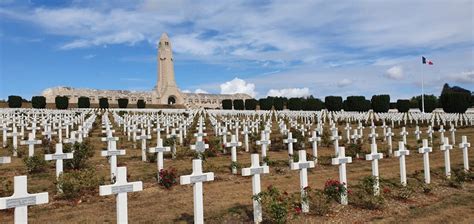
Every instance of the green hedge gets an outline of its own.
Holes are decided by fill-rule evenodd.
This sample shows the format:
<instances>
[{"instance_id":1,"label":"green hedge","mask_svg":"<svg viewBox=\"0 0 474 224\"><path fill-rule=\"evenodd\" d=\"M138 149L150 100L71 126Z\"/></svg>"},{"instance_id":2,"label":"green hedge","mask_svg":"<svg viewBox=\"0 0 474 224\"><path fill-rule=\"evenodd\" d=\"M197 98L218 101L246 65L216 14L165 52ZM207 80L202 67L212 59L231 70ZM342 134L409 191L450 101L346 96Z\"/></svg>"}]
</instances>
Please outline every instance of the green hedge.
<instances>
[{"instance_id":1,"label":"green hedge","mask_svg":"<svg viewBox=\"0 0 474 224\"><path fill-rule=\"evenodd\" d=\"M441 94L440 99L441 103L444 111L448 113L464 113L470 105L470 94L468 94L460 92L453 92L449 93Z\"/></svg>"},{"instance_id":2,"label":"green hedge","mask_svg":"<svg viewBox=\"0 0 474 224\"><path fill-rule=\"evenodd\" d=\"M304 99L302 100L303 104L303 110L308 111L318 111L323 109L324 107L324 103L319 99L311 96L306 99Z\"/></svg>"},{"instance_id":3,"label":"green hedge","mask_svg":"<svg viewBox=\"0 0 474 224\"><path fill-rule=\"evenodd\" d=\"M293 110L295 111L299 110L303 110L303 98L290 98L287 103L287 107L289 110Z\"/></svg>"},{"instance_id":4,"label":"green hedge","mask_svg":"<svg viewBox=\"0 0 474 224\"><path fill-rule=\"evenodd\" d=\"M397 108L399 112L408 112L408 111L410 108L410 102L409 100L399 99L398 101L397 99L396 108Z\"/></svg>"},{"instance_id":5,"label":"green hedge","mask_svg":"<svg viewBox=\"0 0 474 224\"><path fill-rule=\"evenodd\" d=\"M222 108L225 110L231 110L232 108L232 100L230 99L226 99L222 100Z\"/></svg>"},{"instance_id":6,"label":"green hedge","mask_svg":"<svg viewBox=\"0 0 474 224\"><path fill-rule=\"evenodd\" d=\"M371 101L371 106L375 113L376 112L387 112L390 108L390 96L388 95L373 95Z\"/></svg>"},{"instance_id":7,"label":"green hedge","mask_svg":"<svg viewBox=\"0 0 474 224\"><path fill-rule=\"evenodd\" d=\"M11 95L9 96L8 97L8 106L11 108L21 108L23 99L22 98L21 96Z\"/></svg>"},{"instance_id":8,"label":"green hedge","mask_svg":"<svg viewBox=\"0 0 474 224\"><path fill-rule=\"evenodd\" d=\"M369 110L371 106L370 104L371 104L369 100L366 100L364 96L348 96L344 102L344 109L347 111L367 111Z\"/></svg>"},{"instance_id":9,"label":"green hedge","mask_svg":"<svg viewBox=\"0 0 474 224\"><path fill-rule=\"evenodd\" d=\"M288 101L288 99L284 97L273 97L272 100L274 109L277 110L283 110L285 105Z\"/></svg>"},{"instance_id":10,"label":"green hedge","mask_svg":"<svg viewBox=\"0 0 474 224\"><path fill-rule=\"evenodd\" d=\"M138 108L142 109L146 107L146 103L143 99L139 99L137 102L137 108Z\"/></svg>"},{"instance_id":11,"label":"green hedge","mask_svg":"<svg viewBox=\"0 0 474 224\"><path fill-rule=\"evenodd\" d=\"M82 96L78 98L78 108L90 108L90 99L91 98Z\"/></svg>"},{"instance_id":12,"label":"green hedge","mask_svg":"<svg viewBox=\"0 0 474 224\"><path fill-rule=\"evenodd\" d=\"M119 108L127 108L129 100L127 99L129 98L122 98L118 99L118 104Z\"/></svg>"},{"instance_id":13,"label":"green hedge","mask_svg":"<svg viewBox=\"0 0 474 224\"><path fill-rule=\"evenodd\" d=\"M271 110L273 105L272 99L268 98L261 98L263 99L259 99L259 102L260 110Z\"/></svg>"},{"instance_id":14,"label":"green hedge","mask_svg":"<svg viewBox=\"0 0 474 224\"><path fill-rule=\"evenodd\" d=\"M69 102L69 98L65 96L56 96L55 99L55 105L57 109L67 109L68 107Z\"/></svg>"},{"instance_id":15,"label":"green hedge","mask_svg":"<svg viewBox=\"0 0 474 224\"><path fill-rule=\"evenodd\" d=\"M343 101L342 97L338 96L328 96L326 97L325 98L325 107L330 111L339 111L343 109Z\"/></svg>"},{"instance_id":16,"label":"green hedge","mask_svg":"<svg viewBox=\"0 0 474 224\"><path fill-rule=\"evenodd\" d=\"M103 109L108 108L109 108L108 98L100 98L99 101L99 107Z\"/></svg>"},{"instance_id":17,"label":"green hedge","mask_svg":"<svg viewBox=\"0 0 474 224\"><path fill-rule=\"evenodd\" d=\"M248 110L256 110L256 109L258 102L256 99L246 99L245 102L245 109Z\"/></svg>"},{"instance_id":18,"label":"green hedge","mask_svg":"<svg viewBox=\"0 0 474 224\"><path fill-rule=\"evenodd\" d=\"M241 99L235 99L237 100L233 100L233 106L235 110L244 110L245 106L244 108L244 101Z\"/></svg>"},{"instance_id":19,"label":"green hedge","mask_svg":"<svg viewBox=\"0 0 474 224\"><path fill-rule=\"evenodd\" d=\"M43 96L33 96L31 100L32 107L38 109L42 109L46 108L46 98Z\"/></svg>"}]
</instances>

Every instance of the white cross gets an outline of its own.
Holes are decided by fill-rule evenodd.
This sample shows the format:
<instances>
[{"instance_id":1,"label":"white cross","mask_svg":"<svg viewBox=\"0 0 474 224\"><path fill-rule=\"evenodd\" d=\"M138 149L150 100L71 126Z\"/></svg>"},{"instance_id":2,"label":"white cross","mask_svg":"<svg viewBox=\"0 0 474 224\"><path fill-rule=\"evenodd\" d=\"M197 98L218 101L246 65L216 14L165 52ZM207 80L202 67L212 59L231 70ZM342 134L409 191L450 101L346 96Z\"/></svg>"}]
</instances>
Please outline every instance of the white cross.
<instances>
[{"instance_id":1,"label":"white cross","mask_svg":"<svg viewBox=\"0 0 474 224\"><path fill-rule=\"evenodd\" d=\"M341 138L342 140L341 136L338 135L338 131L337 127L333 127L335 128L332 128L333 134L331 137L331 140L334 141L335 153L336 157L338 153L338 149L339 145L338 142Z\"/></svg>"},{"instance_id":2,"label":"white cross","mask_svg":"<svg viewBox=\"0 0 474 224\"><path fill-rule=\"evenodd\" d=\"M157 153L157 160L158 176L158 180L160 180L160 176L159 174L162 169L163 169L164 165L163 158L163 154L164 152L168 152L171 150L170 147L165 147L164 148L163 143L161 138L158 138L157 141L157 146L155 147L149 148L148 151L150 153Z\"/></svg>"},{"instance_id":3,"label":"white cross","mask_svg":"<svg viewBox=\"0 0 474 224\"><path fill-rule=\"evenodd\" d=\"M261 145L261 148L262 160L266 161L265 160L266 156L267 146L271 144L271 140L267 140L266 137L266 135L264 131L262 131L261 134L261 139L256 141L256 142L257 145ZM265 161L264 164L265 165L267 165Z\"/></svg>"},{"instance_id":4,"label":"white cross","mask_svg":"<svg viewBox=\"0 0 474 224\"><path fill-rule=\"evenodd\" d=\"M62 143L57 143L55 146L55 153L53 154L45 154L45 160L49 161L50 160L56 160L56 176L58 179L60 175L63 171L63 160L66 159L72 159L73 157L73 153L63 153L63 150Z\"/></svg>"},{"instance_id":5,"label":"white cross","mask_svg":"<svg viewBox=\"0 0 474 224\"><path fill-rule=\"evenodd\" d=\"M9 134L7 135L12 137L14 153L14 156L17 156L18 140L19 132L18 134L16 126L13 126L13 130L12 133L7 133Z\"/></svg>"},{"instance_id":6,"label":"white cross","mask_svg":"<svg viewBox=\"0 0 474 224\"><path fill-rule=\"evenodd\" d=\"M12 128L9 128L6 123L3 123L2 129L3 133L2 138L3 139L2 143L3 143L2 147L5 148L7 144L7 131L12 130Z\"/></svg>"},{"instance_id":7,"label":"white cross","mask_svg":"<svg viewBox=\"0 0 474 224\"><path fill-rule=\"evenodd\" d=\"M110 157L110 165L111 165L110 169L110 173L112 182L114 182L116 178L117 166L117 156L126 154L126 151L122 149L117 149L116 145L116 141L112 141L111 143L110 141L110 147L107 148L107 150L102 150L101 152L101 156L108 157Z\"/></svg>"},{"instance_id":8,"label":"white cross","mask_svg":"<svg viewBox=\"0 0 474 224\"><path fill-rule=\"evenodd\" d=\"M442 145L445 138L444 135L445 130L443 126L444 125L440 125L439 134L440 132L440 144Z\"/></svg>"},{"instance_id":9,"label":"white cross","mask_svg":"<svg viewBox=\"0 0 474 224\"><path fill-rule=\"evenodd\" d=\"M346 123L346 127L344 128L346 131L347 143L350 143L351 136L350 135L350 131L352 128L349 123Z\"/></svg>"},{"instance_id":10,"label":"white cross","mask_svg":"<svg viewBox=\"0 0 474 224\"><path fill-rule=\"evenodd\" d=\"M443 151L444 151L445 167L445 173L447 178L449 179L451 177L451 173L450 156L450 150L454 147L451 145L449 145L449 139L446 137L443 142L443 145L440 146L440 150Z\"/></svg>"},{"instance_id":11,"label":"white cross","mask_svg":"<svg viewBox=\"0 0 474 224\"><path fill-rule=\"evenodd\" d=\"M347 205L348 204L347 193L347 180L346 167L346 163L352 163L352 158L350 157L346 157L345 154L345 147L339 147L339 153L338 157L334 158L332 158L332 165L339 165L339 175L340 183L343 184L346 189L343 193L342 191L340 198L341 198L341 202L339 202L343 205Z\"/></svg>"},{"instance_id":12,"label":"white cross","mask_svg":"<svg viewBox=\"0 0 474 224\"><path fill-rule=\"evenodd\" d=\"M37 144L41 144L42 142L43 141L34 139L34 137L33 133L29 133L28 136L28 140L19 142L22 145L28 145L28 156L30 157L34 155L34 145Z\"/></svg>"},{"instance_id":13,"label":"white cross","mask_svg":"<svg viewBox=\"0 0 474 224\"><path fill-rule=\"evenodd\" d=\"M153 130L157 132L157 139L161 139L161 131L165 130L164 129L160 127L160 123L158 123L156 128L154 129Z\"/></svg>"},{"instance_id":14,"label":"white cross","mask_svg":"<svg viewBox=\"0 0 474 224\"><path fill-rule=\"evenodd\" d=\"M422 153L423 155L424 167L424 176L425 182L426 184L430 184L430 172L429 157L429 153L433 152L432 151L432 148L428 146L428 140L423 138L422 143L423 141L423 145L420 149L419 147L419 153Z\"/></svg>"},{"instance_id":15,"label":"white cross","mask_svg":"<svg viewBox=\"0 0 474 224\"><path fill-rule=\"evenodd\" d=\"M467 143L467 136L462 136L462 141L459 145L459 148L462 149L463 153L463 159L464 169L466 172L469 171L469 165L468 152L468 148L472 146L471 145L468 141Z\"/></svg>"},{"instance_id":16,"label":"white cross","mask_svg":"<svg viewBox=\"0 0 474 224\"><path fill-rule=\"evenodd\" d=\"M405 156L409 155L410 151L408 150L406 150L405 145L401 140L399 143L399 150L397 151L395 151L395 156L400 158L400 177L402 186L406 186L407 183L406 172Z\"/></svg>"},{"instance_id":17,"label":"white cross","mask_svg":"<svg viewBox=\"0 0 474 224\"><path fill-rule=\"evenodd\" d=\"M214 172L202 173L202 160L198 159L194 159L192 164L193 170L192 174L188 175L180 176L180 184L182 185L189 184L193 184L194 211L194 224L204 224L203 205L203 189L202 182L209 181L214 181Z\"/></svg>"},{"instance_id":18,"label":"white cross","mask_svg":"<svg viewBox=\"0 0 474 224\"><path fill-rule=\"evenodd\" d=\"M307 161L306 158L306 151L304 150L299 150L299 160L298 162L294 162L290 164L291 170L300 170L300 182L301 198L306 198L307 193L305 188L308 186L307 173L307 169L310 168L314 168L315 165L313 161ZM302 200L301 202L302 212L306 213L309 212L309 205L307 200Z\"/></svg>"},{"instance_id":19,"label":"white cross","mask_svg":"<svg viewBox=\"0 0 474 224\"><path fill-rule=\"evenodd\" d=\"M141 130L141 135L135 137L136 140L140 140L142 141L141 143L142 157L142 161L146 161L147 160L146 153L146 141L147 139L151 139L151 137L150 135L146 135L146 130L144 129Z\"/></svg>"},{"instance_id":20,"label":"white cross","mask_svg":"<svg viewBox=\"0 0 474 224\"><path fill-rule=\"evenodd\" d=\"M11 157L6 156L2 156L1 158L0 156L0 164L12 163L11 162Z\"/></svg>"},{"instance_id":21,"label":"white cross","mask_svg":"<svg viewBox=\"0 0 474 224\"><path fill-rule=\"evenodd\" d=\"M393 151L392 146L392 136L394 136L394 133L392 133L390 126L387 131L385 136L387 137L387 144L389 147L389 156L391 156Z\"/></svg>"},{"instance_id":22,"label":"white cross","mask_svg":"<svg viewBox=\"0 0 474 224\"><path fill-rule=\"evenodd\" d=\"M14 223L28 223L28 210L26 206L43 204L48 203L49 200L47 192L34 194L29 194L27 191L27 176L14 176L14 192L12 196L8 197L0 198L0 210L8 209L13 207L15 209L14 214Z\"/></svg>"},{"instance_id":23,"label":"white cross","mask_svg":"<svg viewBox=\"0 0 474 224\"><path fill-rule=\"evenodd\" d=\"M416 137L417 142L420 138L420 134L422 133L420 130L419 126L416 126L416 129L414 133Z\"/></svg>"},{"instance_id":24,"label":"white cross","mask_svg":"<svg viewBox=\"0 0 474 224\"><path fill-rule=\"evenodd\" d=\"M240 133L244 135L244 141L245 151L248 152L249 150L249 146L248 135L250 132L249 130L248 132L248 127L245 125L244 124L243 131Z\"/></svg>"},{"instance_id":25,"label":"white cross","mask_svg":"<svg viewBox=\"0 0 474 224\"><path fill-rule=\"evenodd\" d=\"M366 160L371 160L372 162L372 175L374 178L375 179L374 184L374 195L376 196L380 194L379 182L379 178L378 161L379 160L383 158L383 154L377 152L377 145L375 144L371 144L371 153L366 155Z\"/></svg>"},{"instance_id":26,"label":"white cross","mask_svg":"<svg viewBox=\"0 0 474 224\"><path fill-rule=\"evenodd\" d=\"M317 163L318 161L318 141L321 141L321 139L318 135L317 137L317 131L312 131L312 137L308 138L308 141L312 143L312 151L314 159L314 162Z\"/></svg>"},{"instance_id":27,"label":"white cross","mask_svg":"<svg viewBox=\"0 0 474 224\"><path fill-rule=\"evenodd\" d=\"M425 132L429 135L430 141L431 145L432 144L433 134L434 131L433 130L431 124L429 127L428 125L428 130Z\"/></svg>"},{"instance_id":28,"label":"white cross","mask_svg":"<svg viewBox=\"0 0 474 224\"><path fill-rule=\"evenodd\" d=\"M118 141L119 139L118 137L114 137L112 136L112 132L110 131L107 132L107 137L103 137L102 136L101 141L106 142L107 142L108 147L107 148L108 150L111 146L111 143L114 142Z\"/></svg>"},{"instance_id":29,"label":"white cross","mask_svg":"<svg viewBox=\"0 0 474 224\"><path fill-rule=\"evenodd\" d=\"M236 148L241 146L242 144L241 142L237 141L237 137L235 135L231 135L231 142L226 143L226 147L231 147L231 161L234 163L238 162L237 161L237 152ZM232 172L233 174L237 174L237 167L233 166L232 167Z\"/></svg>"},{"instance_id":30,"label":"white cross","mask_svg":"<svg viewBox=\"0 0 474 224\"><path fill-rule=\"evenodd\" d=\"M293 139L292 136L292 132L288 132L288 137L287 139L283 139L283 142L287 144L288 144L288 149L289 161L290 165L293 161L293 143L296 143L297 141L297 139Z\"/></svg>"},{"instance_id":31,"label":"white cross","mask_svg":"<svg viewBox=\"0 0 474 224\"><path fill-rule=\"evenodd\" d=\"M402 127L402 131L400 133L401 137L402 135L403 142L406 146L407 143L406 137L408 134L408 132L407 132L405 127Z\"/></svg>"},{"instance_id":32,"label":"white cross","mask_svg":"<svg viewBox=\"0 0 474 224\"><path fill-rule=\"evenodd\" d=\"M375 131L375 127L373 128L371 128L371 132L368 136L370 139L371 137L371 144L376 144L376 139L378 136L378 135Z\"/></svg>"},{"instance_id":33,"label":"white cross","mask_svg":"<svg viewBox=\"0 0 474 224\"><path fill-rule=\"evenodd\" d=\"M252 193L253 195L257 195L260 193L261 189L260 179L260 175L263 174L269 173L269 167L265 165L261 166L260 167L259 159L259 155L257 154L252 154L251 157L251 166L248 168L243 168L242 171L242 176L252 176ZM258 223L262 222L262 208L259 202L255 197L253 200L253 203L254 223Z\"/></svg>"},{"instance_id":34,"label":"white cross","mask_svg":"<svg viewBox=\"0 0 474 224\"><path fill-rule=\"evenodd\" d=\"M70 134L70 138L69 139L65 139L64 142L65 143L75 144L76 141L77 143L77 141L76 137L77 133L76 131L72 131Z\"/></svg>"},{"instance_id":35,"label":"white cross","mask_svg":"<svg viewBox=\"0 0 474 224\"><path fill-rule=\"evenodd\" d=\"M117 167L117 175L116 182L110 185L104 185L99 187L99 195L102 196L116 194L117 224L124 224L128 223L128 206L127 193L132 192L143 191L143 185L141 181L133 182L127 182L127 167Z\"/></svg>"},{"instance_id":36,"label":"white cross","mask_svg":"<svg viewBox=\"0 0 474 224\"><path fill-rule=\"evenodd\" d=\"M456 129L451 123L450 133L451 131L451 140L453 145L455 145L455 135Z\"/></svg>"},{"instance_id":37,"label":"white cross","mask_svg":"<svg viewBox=\"0 0 474 224\"><path fill-rule=\"evenodd\" d=\"M46 130L42 132L43 137L45 135L46 135L49 141L50 140L52 139L52 135L56 135L56 132L52 131L52 130L51 126L47 126Z\"/></svg>"}]
</instances>

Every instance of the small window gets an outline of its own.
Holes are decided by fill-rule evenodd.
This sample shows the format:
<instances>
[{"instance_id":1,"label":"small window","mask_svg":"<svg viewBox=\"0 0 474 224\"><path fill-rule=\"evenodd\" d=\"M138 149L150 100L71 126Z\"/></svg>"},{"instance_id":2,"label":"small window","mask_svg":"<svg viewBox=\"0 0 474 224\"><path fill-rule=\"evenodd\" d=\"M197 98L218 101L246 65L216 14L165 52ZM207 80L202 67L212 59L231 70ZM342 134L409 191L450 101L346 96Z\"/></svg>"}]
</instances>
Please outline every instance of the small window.
<instances>
[{"instance_id":1,"label":"small window","mask_svg":"<svg viewBox=\"0 0 474 224\"><path fill-rule=\"evenodd\" d=\"M168 46L170 44L167 42L165 42L165 45Z\"/></svg>"}]
</instances>

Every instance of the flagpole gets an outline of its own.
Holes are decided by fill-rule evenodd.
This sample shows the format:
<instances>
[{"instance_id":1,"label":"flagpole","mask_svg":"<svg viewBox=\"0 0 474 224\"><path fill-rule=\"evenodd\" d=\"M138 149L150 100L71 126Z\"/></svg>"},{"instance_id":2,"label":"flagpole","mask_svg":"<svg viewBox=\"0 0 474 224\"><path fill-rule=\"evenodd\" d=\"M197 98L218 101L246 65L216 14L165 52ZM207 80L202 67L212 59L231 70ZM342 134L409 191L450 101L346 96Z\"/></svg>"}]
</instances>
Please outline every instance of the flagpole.
<instances>
[{"instance_id":1,"label":"flagpole","mask_svg":"<svg viewBox=\"0 0 474 224\"><path fill-rule=\"evenodd\" d=\"M424 75L423 70L424 70L423 68L425 65L426 64L422 64L422 72L421 70L422 76L422 97L421 95L422 99L422 112L424 115L425 111L424 98Z\"/></svg>"}]
</instances>

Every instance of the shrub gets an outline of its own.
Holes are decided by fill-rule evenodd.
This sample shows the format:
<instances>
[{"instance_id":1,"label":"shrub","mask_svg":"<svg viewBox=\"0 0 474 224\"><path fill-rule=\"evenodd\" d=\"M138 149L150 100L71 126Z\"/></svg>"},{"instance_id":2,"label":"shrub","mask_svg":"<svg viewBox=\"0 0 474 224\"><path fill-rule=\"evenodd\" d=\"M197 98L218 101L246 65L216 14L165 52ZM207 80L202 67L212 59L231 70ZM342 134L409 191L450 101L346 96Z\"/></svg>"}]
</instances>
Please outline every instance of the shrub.
<instances>
[{"instance_id":1,"label":"shrub","mask_svg":"<svg viewBox=\"0 0 474 224\"><path fill-rule=\"evenodd\" d=\"M273 106L273 100L270 98L261 98L263 99L259 99L259 102L260 110L271 110Z\"/></svg>"},{"instance_id":2,"label":"shrub","mask_svg":"<svg viewBox=\"0 0 474 224\"><path fill-rule=\"evenodd\" d=\"M283 110L286 102L288 101L288 99L284 97L275 97L271 100L273 101L273 106L275 110Z\"/></svg>"},{"instance_id":3,"label":"shrub","mask_svg":"<svg viewBox=\"0 0 474 224\"><path fill-rule=\"evenodd\" d=\"M365 191L357 190L352 193L350 198L349 203L355 206L360 208L372 210L381 209L383 208L385 201L383 197L381 196L375 196L372 194L367 194Z\"/></svg>"},{"instance_id":4,"label":"shrub","mask_svg":"<svg viewBox=\"0 0 474 224\"><path fill-rule=\"evenodd\" d=\"M289 209L291 208L291 199L286 192L282 193L276 188L270 185L267 190L263 191L258 194L253 196L253 199L257 200L262 206L264 218L266 220L270 223L286 223L288 218Z\"/></svg>"},{"instance_id":5,"label":"shrub","mask_svg":"<svg viewBox=\"0 0 474 224\"><path fill-rule=\"evenodd\" d=\"M46 107L46 98L43 96L33 96L31 100L32 106L34 108L38 109L42 109Z\"/></svg>"},{"instance_id":6,"label":"shrub","mask_svg":"<svg viewBox=\"0 0 474 224\"><path fill-rule=\"evenodd\" d=\"M119 99L118 100L118 104L119 108L127 108L129 100L126 98L121 98Z\"/></svg>"},{"instance_id":7,"label":"shrub","mask_svg":"<svg viewBox=\"0 0 474 224\"><path fill-rule=\"evenodd\" d=\"M137 101L137 108L145 108L146 106L146 102L142 99L141 99Z\"/></svg>"},{"instance_id":8,"label":"shrub","mask_svg":"<svg viewBox=\"0 0 474 224\"><path fill-rule=\"evenodd\" d=\"M89 158L93 157L94 153L94 151L92 147L89 142L90 141L85 141L81 143L75 142L72 146L72 147L68 145L65 146L65 152L73 152L73 159L69 159L64 161L64 167L67 169L72 169L76 170L86 168L87 166L87 162Z\"/></svg>"},{"instance_id":9,"label":"shrub","mask_svg":"<svg viewBox=\"0 0 474 224\"><path fill-rule=\"evenodd\" d=\"M369 109L368 106L370 107L370 101L367 101L364 96L348 96L344 102L344 109L347 111L365 111Z\"/></svg>"},{"instance_id":10,"label":"shrub","mask_svg":"<svg viewBox=\"0 0 474 224\"><path fill-rule=\"evenodd\" d=\"M352 157L356 157L357 155L361 155L363 151L362 150L362 144L360 143L356 144L352 143L349 143L346 148L346 156Z\"/></svg>"},{"instance_id":11,"label":"shrub","mask_svg":"<svg viewBox=\"0 0 474 224\"><path fill-rule=\"evenodd\" d=\"M14 95L10 95L9 97L8 95L8 104L9 108L21 108L22 104L22 97Z\"/></svg>"},{"instance_id":12,"label":"shrub","mask_svg":"<svg viewBox=\"0 0 474 224\"><path fill-rule=\"evenodd\" d=\"M255 99L246 99L245 102L245 110L256 110L256 105L257 107L258 101Z\"/></svg>"},{"instance_id":13,"label":"shrub","mask_svg":"<svg viewBox=\"0 0 474 224\"><path fill-rule=\"evenodd\" d=\"M303 106L303 110L308 111L316 111L321 110L324 108L324 104L323 103L320 99L316 98L312 97L314 96L310 96L307 98L302 100Z\"/></svg>"},{"instance_id":14,"label":"shrub","mask_svg":"<svg viewBox=\"0 0 474 224\"><path fill-rule=\"evenodd\" d=\"M82 96L78 98L78 108L90 108L90 98Z\"/></svg>"},{"instance_id":15,"label":"shrub","mask_svg":"<svg viewBox=\"0 0 474 224\"><path fill-rule=\"evenodd\" d=\"M323 192L329 199L333 199L337 201L338 202L340 202L341 197L340 199L341 194L346 193L347 190L343 183L342 183L337 180L334 180L330 179L326 181Z\"/></svg>"},{"instance_id":16,"label":"shrub","mask_svg":"<svg viewBox=\"0 0 474 224\"><path fill-rule=\"evenodd\" d=\"M69 98L66 96L56 96L55 99L55 104L57 109L67 109L68 107L69 102Z\"/></svg>"},{"instance_id":17,"label":"shrub","mask_svg":"<svg viewBox=\"0 0 474 224\"><path fill-rule=\"evenodd\" d=\"M287 103L287 108L290 110L302 110L303 108L303 99L301 98L290 98Z\"/></svg>"},{"instance_id":18,"label":"shrub","mask_svg":"<svg viewBox=\"0 0 474 224\"><path fill-rule=\"evenodd\" d=\"M397 99L396 108L397 108L399 112L408 112L408 111L410 108L410 102L409 100L405 100L399 99L398 101Z\"/></svg>"},{"instance_id":19,"label":"shrub","mask_svg":"<svg viewBox=\"0 0 474 224\"><path fill-rule=\"evenodd\" d=\"M443 86L443 89L441 93L440 99L441 107L442 105L444 111L448 113L464 113L466 110L470 105L471 95L472 95L470 91L457 86L450 87L447 83Z\"/></svg>"},{"instance_id":20,"label":"shrub","mask_svg":"<svg viewBox=\"0 0 474 224\"><path fill-rule=\"evenodd\" d=\"M390 106L390 96L388 95L373 95L371 101L371 105L374 112L386 112L389 110Z\"/></svg>"},{"instance_id":21,"label":"shrub","mask_svg":"<svg viewBox=\"0 0 474 224\"><path fill-rule=\"evenodd\" d=\"M159 175L160 179L159 180L159 184L166 188L166 189L170 189L172 186L177 184L177 177L176 170L173 168L169 168L171 169L162 169L159 171Z\"/></svg>"},{"instance_id":22,"label":"shrub","mask_svg":"<svg viewBox=\"0 0 474 224\"><path fill-rule=\"evenodd\" d=\"M61 191L59 194L60 198L66 199L71 200L69 199L74 199L87 194L92 195L96 194L97 190L98 190L98 186L104 184L104 177L99 176L94 169L87 169L83 170L74 170L66 173L62 173L59 177L57 181L57 186Z\"/></svg>"},{"instance_id":23,"label":"shrub","mask_svg":"<svg viewBox=\"0 0 474 224\"><path fill-rule=\"evenodd\" d=\"M427 95L425 94L424 96L425 112L430 113L435 109L438 107L438 98L434 95ZM414 101L418 108L422 111L422 99L421 94L420 96L412 97L410 101Z\"/></svg>"},{"instance_id":24,"label":"shrub","mask_svg":"<svg viewBox=\"0 0 474 224\"><path fill-rule=\"evenodd\" d=\"M99 107L103 109L108 108L109 108L109 106L108 99L106 98L100 98L99 101Z\"/></svg>"},{"instance_id":25,"label":"shrub","mask_svg":"<svg viewBox=\"0 0 474 224\"><path fill-rule=\"evenodd\" d=\"M46 170L47 163L44 159L43 156L37 155L36 155L29 157L25 157L23 160L27 169L27 172L30 174L38 173L43 172Z\"/></svg>"},{"instance_id":26,"label":"shrub","mask_svg":"<svg viewBox=\"0 0 474 224\"><path fill-rule=\"evenodd\" d=\"M235 99L237 100L233 100L233 106L235 110L243 110L244 108L244 101L241 99Z\"/></svg>"},{"instance_id":27,"label":"shrub","mask_svg":"<svg viewBox=\"0 0 474 224\"><path fill-rule=\"evenodd\" d=\"M222 109L227 110L231 110L232 108L232 100L230 99L226 99L222 100Z\"/></svg>"},{"instance_id":28,"label":"shrub","mask_svg":"<svg viewBox=\"0 0 474 224\"><path fill-rule=\"evenodd\" d=\"M325 107L330 111L339 111L343 109L343 102L342 97L338 96L328 96L326 97L325 98Z\"/></svg>"},{"instance_id":29,"label":"shrub","mask_svg":"<svg viewBox=\"0 0 474 224\"><path fill-rule=\"evenodd\" d=\"M324 192L320 190L312 190L309 188L307 188L306 193L307 193L308 201L311 207L310 209L310 213L320 216L323 216L330 212L330 200Z\"/></svg>"}]
</instances>

